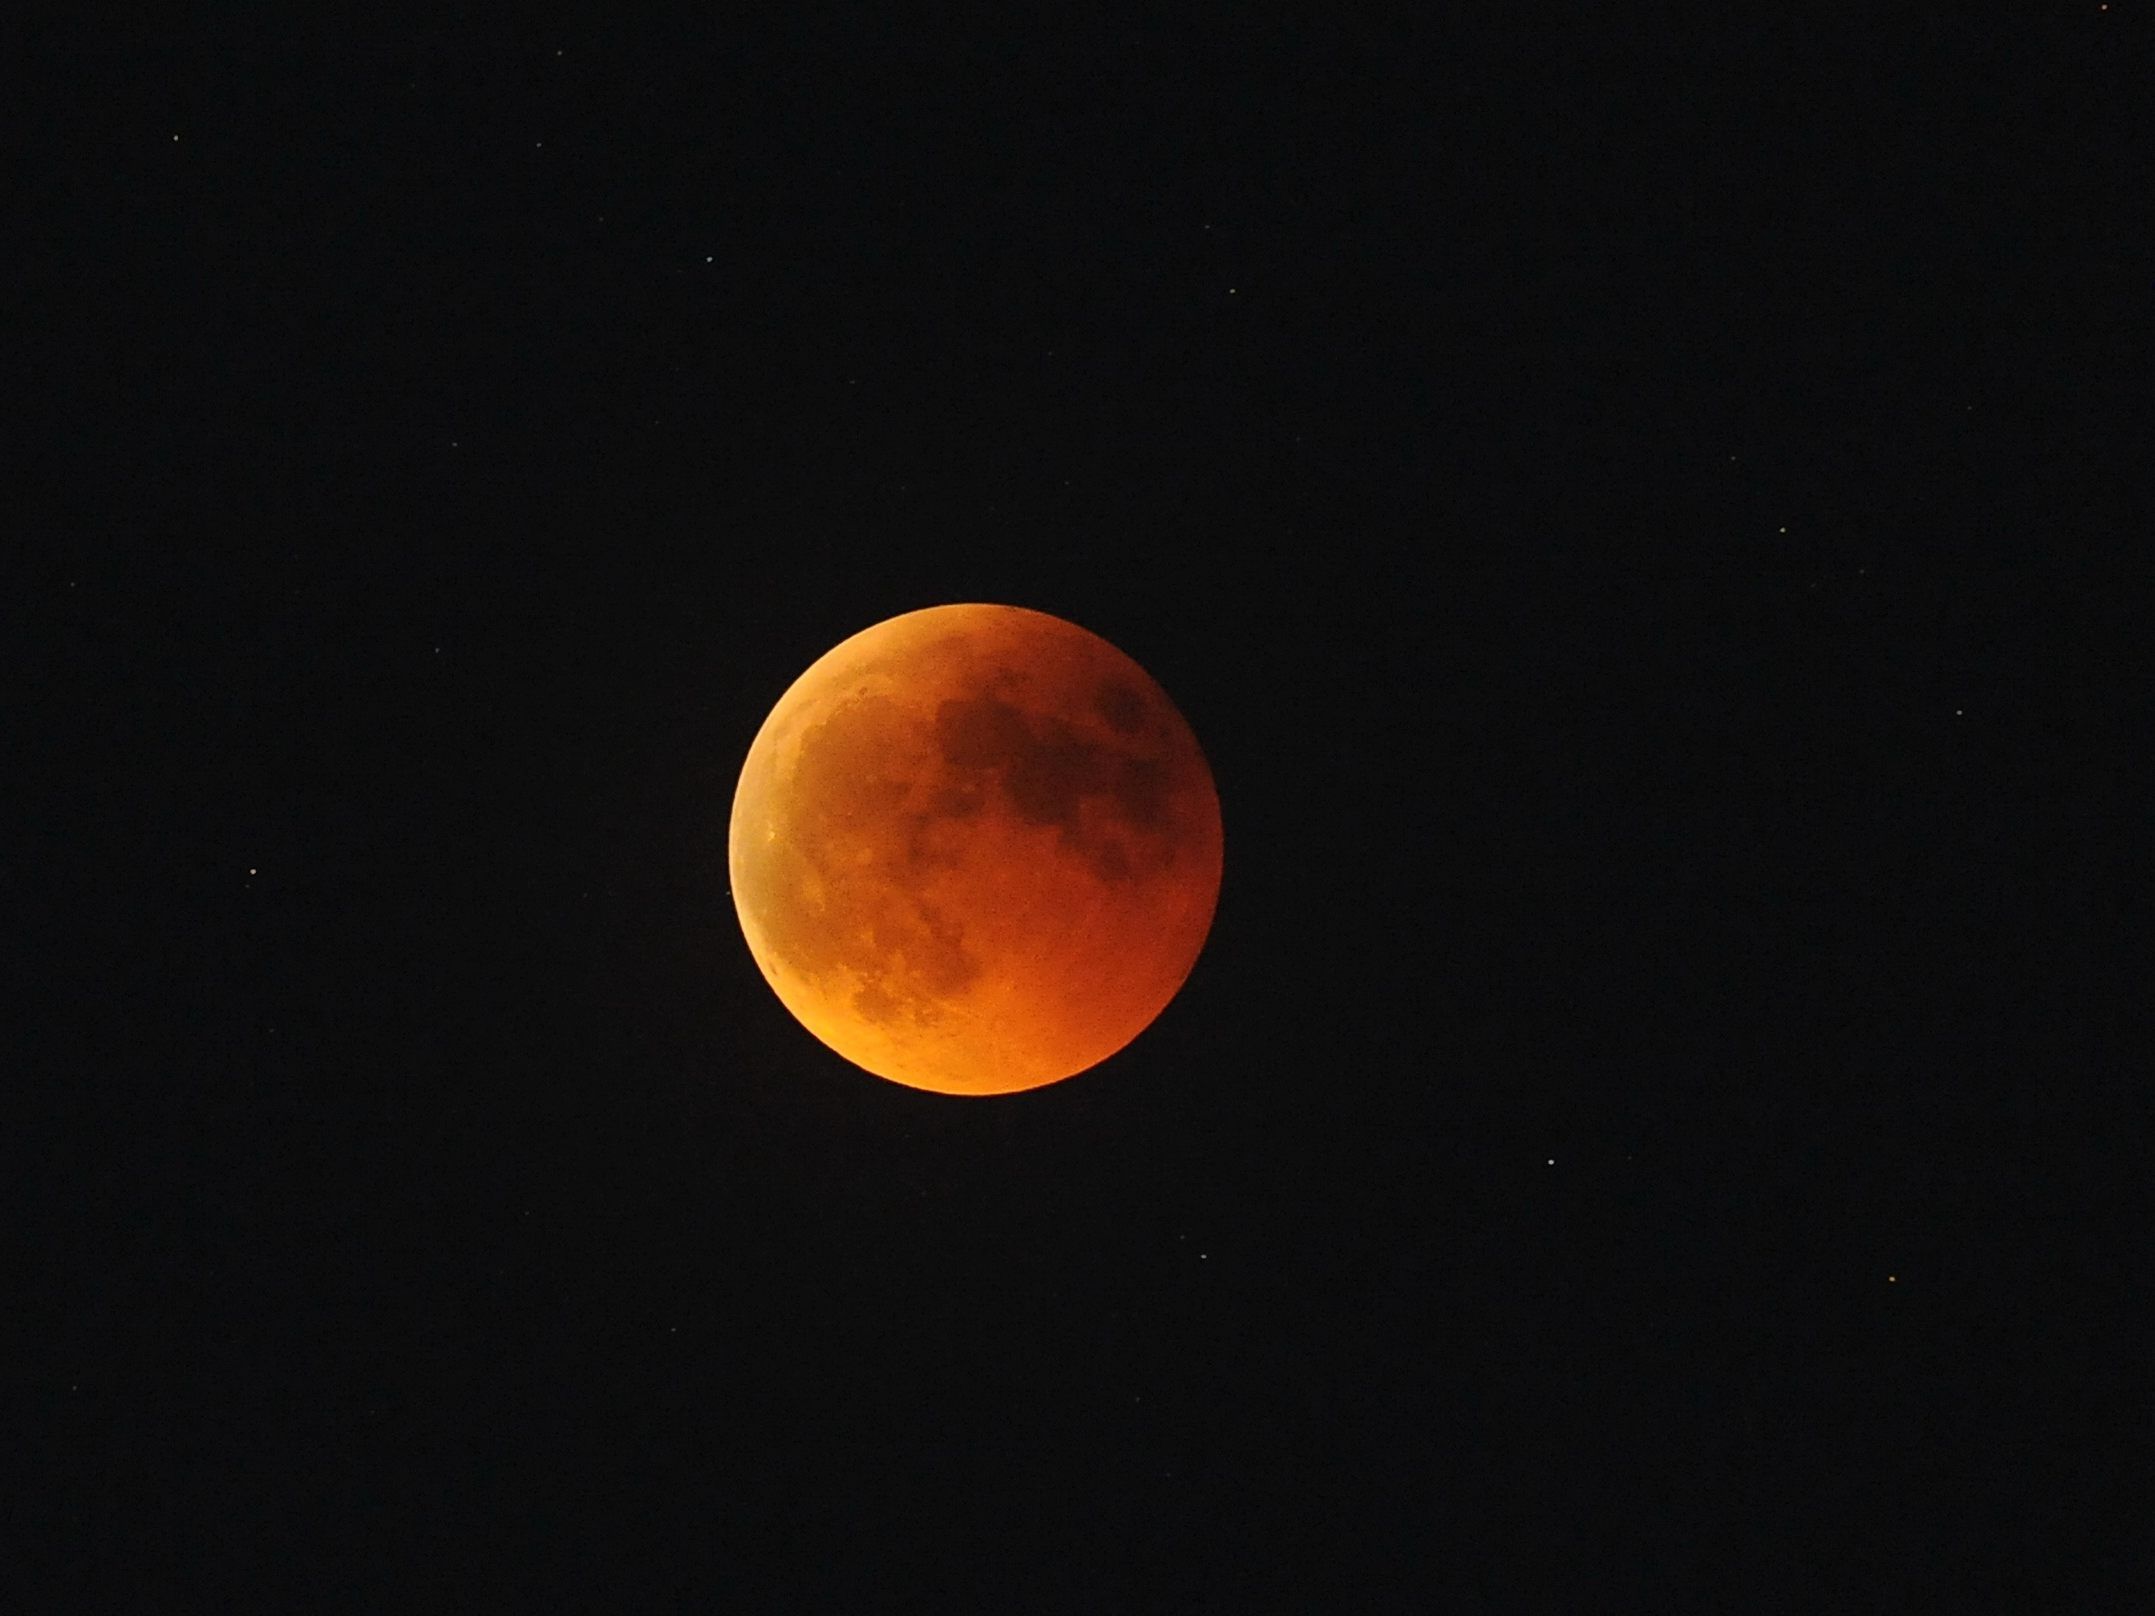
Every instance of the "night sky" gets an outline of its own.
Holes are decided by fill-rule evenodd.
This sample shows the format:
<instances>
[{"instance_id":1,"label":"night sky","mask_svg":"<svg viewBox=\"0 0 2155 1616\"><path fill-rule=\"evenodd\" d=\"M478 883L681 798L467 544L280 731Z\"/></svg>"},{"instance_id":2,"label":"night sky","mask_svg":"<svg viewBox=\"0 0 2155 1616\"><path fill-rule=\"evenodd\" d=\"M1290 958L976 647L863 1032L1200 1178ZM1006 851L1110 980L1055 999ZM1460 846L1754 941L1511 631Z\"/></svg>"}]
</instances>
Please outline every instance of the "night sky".
<instances>
[{"instance_id":1,"label":"night sky","mask_svg":"<svg viewBox=\"0 0 2155 1616\"><path fill-rule=\"evenodd\" d=\"M2124 1006L2146 990L2119 751L2091 699L2123 676L2103 647L2145 619L2148 40L2137 6L2085 3L1810 27L1770 9L1680 25L1656 8L1383 27L1225 7L933 24L716 8L693 25L245 22L18 25L39 133L11 168L9 856L11 1299L0 1332L17 1407L0 1579L10 1609L1223 1610L2099 1609L2134 1578L2148 1458L2108 1450L2147 1408L2119 1273L2099 1252L2147 1143ZM915 1093L850 1068L791 1021L749 958L727 893L726 817L756 726L815 656L874 621L953 600L1023 604L1082 623L1143 663L1191 721L1219 782L1227 855L1215 929L1181 997L1122 1055L1062 1085L991 1101Z\"/></svg>"}]
</instances>

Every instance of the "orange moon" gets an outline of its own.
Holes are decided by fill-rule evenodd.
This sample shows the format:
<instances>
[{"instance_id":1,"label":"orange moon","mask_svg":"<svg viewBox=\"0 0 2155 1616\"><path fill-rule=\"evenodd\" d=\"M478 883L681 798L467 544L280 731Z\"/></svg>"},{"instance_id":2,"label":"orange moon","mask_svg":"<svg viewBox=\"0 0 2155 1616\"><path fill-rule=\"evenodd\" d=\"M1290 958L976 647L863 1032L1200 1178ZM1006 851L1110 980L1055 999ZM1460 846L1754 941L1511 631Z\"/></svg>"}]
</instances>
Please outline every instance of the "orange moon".
<instances>
[{"instance_id":1,"label":"orange moon","mask_svg":"<svg viewBox=\"0 0 2155 1616\"><path fill-rule=\"evenodd\" d=\"M1186 980L1212 924L1222 871L1221 813L1210 769L1182 714L1136 662L1091 632L1047 614L1009 606L964 603L910 612L863 630L818 659L785 693L753 739L733 802L728 843L732 893L751 954L784 1006L826 1046L872 1074L917 1088L967 1096L1023 1091L1073 1076L1121 1050L1157 1017Z\"/></svg>"}]
</instances>

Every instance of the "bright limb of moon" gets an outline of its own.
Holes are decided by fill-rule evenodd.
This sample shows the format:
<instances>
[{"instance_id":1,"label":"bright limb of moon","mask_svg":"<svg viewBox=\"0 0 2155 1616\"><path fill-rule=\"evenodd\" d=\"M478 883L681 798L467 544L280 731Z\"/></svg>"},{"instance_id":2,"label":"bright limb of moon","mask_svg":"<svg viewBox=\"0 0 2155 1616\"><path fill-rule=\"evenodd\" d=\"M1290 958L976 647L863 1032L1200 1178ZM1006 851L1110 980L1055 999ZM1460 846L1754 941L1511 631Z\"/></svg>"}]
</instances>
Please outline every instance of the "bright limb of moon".
<instances>
[{"instance_id":1,"label":"bright limb of moon","mask_svg":"<svg viewBox=\"0 0 2155 1616\"><path fill-rule=\"evenodd\" d=\"M869 1072L910 1086L956 1094L1006 1093L1056 1082L1116 1054L1156 1018L1185 982L1211 927L1223 865L1219 803L1209 767L1180 712L1138 664L1099 636L1048 614L1001 605L959 604L906 613L852 636L815 662L779 700L750 747L732 807L728 855L735 904L752 956L782 1003L821 1042Z\"/></svg>"}]
</instances>

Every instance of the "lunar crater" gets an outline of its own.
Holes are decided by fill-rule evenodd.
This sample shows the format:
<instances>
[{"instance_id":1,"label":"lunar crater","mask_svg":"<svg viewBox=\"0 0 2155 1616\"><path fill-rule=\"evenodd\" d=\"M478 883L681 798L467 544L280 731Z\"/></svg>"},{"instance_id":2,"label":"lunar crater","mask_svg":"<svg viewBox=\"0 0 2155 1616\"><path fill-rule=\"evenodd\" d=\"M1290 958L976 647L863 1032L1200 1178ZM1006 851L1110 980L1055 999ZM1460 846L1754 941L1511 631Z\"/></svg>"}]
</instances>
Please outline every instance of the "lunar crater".
<instances>
[{"instance_id":1,"label":"lunar crater","mask_svg":"<svg viewBox=\"0 0 2155 1616\"><path fill-rule=\"evenodd\" d=\"M1118 680L1111 679L1102 682L1094 692L1094 707L1118 734L1135 734L1143 726L1146 710L1142 697L1128 685Z\"/></svg>"}]
</instances>

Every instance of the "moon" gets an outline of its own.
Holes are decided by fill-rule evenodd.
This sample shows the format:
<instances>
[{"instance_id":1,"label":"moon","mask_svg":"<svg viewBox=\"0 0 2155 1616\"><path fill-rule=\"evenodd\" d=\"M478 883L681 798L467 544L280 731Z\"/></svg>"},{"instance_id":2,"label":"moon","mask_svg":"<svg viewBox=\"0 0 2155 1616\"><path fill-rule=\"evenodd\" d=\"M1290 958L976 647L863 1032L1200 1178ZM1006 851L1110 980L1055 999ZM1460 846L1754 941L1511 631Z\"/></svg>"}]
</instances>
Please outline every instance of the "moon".
<instances>
[{"instance_id":1,"label":"moon","mask_svg":"<svg viewBox=\"0 0 2155 1616\"><path fill-rule=\"evenodd\" d=\"M965 1096L1007 1093L1048 1085L1099 1064L1138 1037L1179 991L1202 949L1214 916L1222 870L1222 828L1214 780L1193 733L1166 694L1135 661L1094 633L1046 613L1006 605L956 604L908 612L853 635L813 663L781 697L751 744L733 801L728 838L732 894L749 950L780 1001L823 1044L869 1073L915 1088Z\"/></svg>"}]
</instances>

